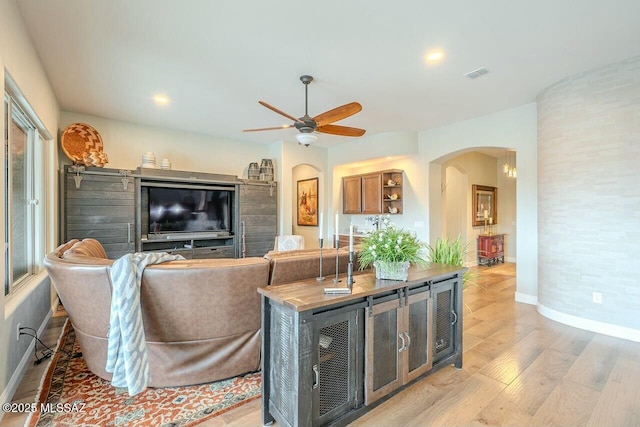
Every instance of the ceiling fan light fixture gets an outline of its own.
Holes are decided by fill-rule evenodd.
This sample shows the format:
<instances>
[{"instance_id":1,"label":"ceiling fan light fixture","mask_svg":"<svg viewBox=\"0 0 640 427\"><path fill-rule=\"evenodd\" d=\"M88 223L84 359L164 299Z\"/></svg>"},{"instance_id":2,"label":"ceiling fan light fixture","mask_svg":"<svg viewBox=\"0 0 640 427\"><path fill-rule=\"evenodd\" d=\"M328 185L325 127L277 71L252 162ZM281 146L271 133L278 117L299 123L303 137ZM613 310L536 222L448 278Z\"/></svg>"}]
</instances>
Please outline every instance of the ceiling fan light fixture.
<instances>
[{"instance_id":1,"label":"ceiling fan light fixture","mask_svg":"<svg viewBox=\"0 0 640 427\"><path fill-rule=\"evenodd\" d=\"M318 138L315 134L311 133L300 133L296 135L296 139L298 140L299 144L301 144L305 146L309 146L311 144L316 142Z\"/></svg>"}]
</instances>

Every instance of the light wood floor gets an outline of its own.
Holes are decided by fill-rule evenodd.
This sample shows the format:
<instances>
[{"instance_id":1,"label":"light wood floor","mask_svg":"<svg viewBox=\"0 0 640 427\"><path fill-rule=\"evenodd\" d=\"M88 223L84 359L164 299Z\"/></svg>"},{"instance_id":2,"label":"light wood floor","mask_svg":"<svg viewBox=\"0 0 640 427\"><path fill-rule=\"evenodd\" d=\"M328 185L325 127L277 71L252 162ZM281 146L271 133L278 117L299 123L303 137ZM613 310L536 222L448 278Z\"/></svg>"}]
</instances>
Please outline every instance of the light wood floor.
<instances>
[{"instance_id":1,"label":"light wood floor","mask_svg":"<svg viewBox=\"0 0 640 427\"><path fill-rule=\"evenodd\" d=\"M592 426L640 426L640 344L573 328L549 320L538 314L534 306L514 302L515 284L515 264L478 268L477 286L470 285L464 292L464 365L462 370L446 367L414 384L381 404L354 422L353 426ZM201 426L261 426L260 401L256 400L211 420ZM15 401L33 402L45 364L29 370L15 397ZM63 323L55 317L45 335L46 342L55 343ZM0 427L22 426L26 417L7 414L0 423Z\"/></svg>"}]
</instances>

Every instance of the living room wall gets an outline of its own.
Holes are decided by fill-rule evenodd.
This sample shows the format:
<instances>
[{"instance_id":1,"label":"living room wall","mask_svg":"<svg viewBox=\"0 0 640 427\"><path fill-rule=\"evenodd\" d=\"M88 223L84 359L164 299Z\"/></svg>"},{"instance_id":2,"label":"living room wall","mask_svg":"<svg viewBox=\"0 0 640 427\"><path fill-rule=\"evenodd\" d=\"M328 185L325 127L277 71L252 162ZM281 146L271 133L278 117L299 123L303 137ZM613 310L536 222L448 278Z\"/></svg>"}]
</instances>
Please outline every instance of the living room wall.
<instances>
[{"instance_id":1,"label":"living room wall","mask_svg":"<svg viewBox=\"0 0 640 427\"><path fill-rule=\"evenodd\" d=\"M640 240L640 118L640 56L628 60L569 77L541 92L538 97L539 153L539 240L540 312L549 317L572 325L640 341L640 279L636 271ZM593 303L593 292L602 293L602 304Z\"/></svg>"},{"instance_id":2,"label":"living room wall","mask_svg":"<svg viewBox=\"0 0 640 427\"><path fill-rule=\"evenodd\" d=\"M240 178L247 178L247 172L250 161L260 163L263 158L270 158L269 145L229 140L183 131L177 131L76 113L62 112L60 122L60 132L71 123L84 122L94 127L102 137L105 151L109 158L109 163L104 167L120 169L134 169L141 165L143 154L151 150L155 155L158 168L162 159L167 158L172 162L172 169L190 171L236 175ZM61 153L61 162L72 163L65 155Z\"/></svg>"},{"instance_id":3,"label":"living room wall","mask_svg":"<svg viewBox=\"0 0 640 427\"><path fill-rule=\"evenodd\" d=\"M44 269L7 300L4 296L4 291L0 292L0 372L0 402L5 402L13 395L31 355L31 341L24 336L18 343L15 335L17 323L39 329L53 312L55 297ZM52 135L56 135L59 118L59 110L57 102L37 53L32 44L23 22L22 17L14 0L3 0L0 4L0 68L2 75L0 82L4 89L4 71L8 72L44 125ZM55 140L46 144L47 165L45 181L46 185L46 220L45 251L52 251L56 242L57 225L56 182L57 184ZM4 199L5 178L3 173L0 182L0 198ZM6 267L3 256L0 265L0 275L4 277ZM0 234L2 241L6 241L4 227L0 227ZM4 224L4 208L0 212L0 219ZM0 418L5 414L0 411ZM5 119L3 114L3 130Z\"/></svg>"}]
</instances>

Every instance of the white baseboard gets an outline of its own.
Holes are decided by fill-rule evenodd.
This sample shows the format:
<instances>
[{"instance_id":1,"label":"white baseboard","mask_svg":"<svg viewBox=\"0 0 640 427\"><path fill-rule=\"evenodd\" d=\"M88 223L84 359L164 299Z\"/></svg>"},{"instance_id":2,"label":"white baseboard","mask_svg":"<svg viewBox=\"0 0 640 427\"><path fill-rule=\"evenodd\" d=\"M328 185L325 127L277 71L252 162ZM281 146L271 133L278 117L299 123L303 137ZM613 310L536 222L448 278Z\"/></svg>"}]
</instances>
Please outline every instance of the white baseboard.
<instances>
[{"instance_id":1,"label":"white baseboard","mask_svg":"<svg viewBox=\"0 0 640 427\"><path fill-rule=\"evenodd\" d=\"M537 311L542 315L552 320L574 327L602 334L637 342L640 342L640 330L630 328L579 317L557 311L541 304L537 304Z\"/></svg>"},{"instance_id":2,"label":"white baseboard","mask_svg":"<svg viewBox=\"0 0 640 427\"><path fill-rule=\"evenodd\" d=\"M518 292L516 292L515 295L515 301L527 304L533 305L537 305L538 301L537 296L533 296L531 295Z\"/></svg>"},{"instance_id":3,"label":"white baseboard","mask_svg":"<svg viewBox=\"0 0 640 427\"><path fill-rule=\"evenodd\" d=\"M0 403L6 403L11 401L27 370L30 361L33 354L32 349L33 342L36 338L32 338L24 354L4 390L0 396ZM49 323L59 304L59 300L56 298L54 303L42 322L37 331L37 335L40 337ZM0 411L0 421L5 413Z\"/></svg>"},{"instance_id":4,"label":"white baseboard","mask_svg":"<svg viewBox=\"0 0 640 427\"><path fill-rule=\"evenodd\" d=\"M515 257L505 257L505 262L514 263L516 263L517 258Z\"/></svg>"}]
</instances>

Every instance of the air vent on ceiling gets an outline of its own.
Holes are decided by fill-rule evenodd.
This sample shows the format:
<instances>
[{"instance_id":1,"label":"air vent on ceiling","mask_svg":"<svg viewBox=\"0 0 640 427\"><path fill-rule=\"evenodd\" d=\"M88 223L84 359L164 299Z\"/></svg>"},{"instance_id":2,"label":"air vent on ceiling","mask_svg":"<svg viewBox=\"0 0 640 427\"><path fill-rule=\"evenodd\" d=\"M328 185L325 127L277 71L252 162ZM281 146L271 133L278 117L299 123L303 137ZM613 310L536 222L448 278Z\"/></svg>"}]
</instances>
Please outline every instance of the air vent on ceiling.
<instances>
[{"instance_id":1,"label":"air vent on ceiling","mask_svg":"<svg viewBox=\"0 0 640 427\"><path fill-rule=\"evenodd\" d=\"M472 71L465 74L465 76L471 79L474 79L479 77L488 73L488 71L486 68L482 67Z\"/></svg>"}]
</instances>

